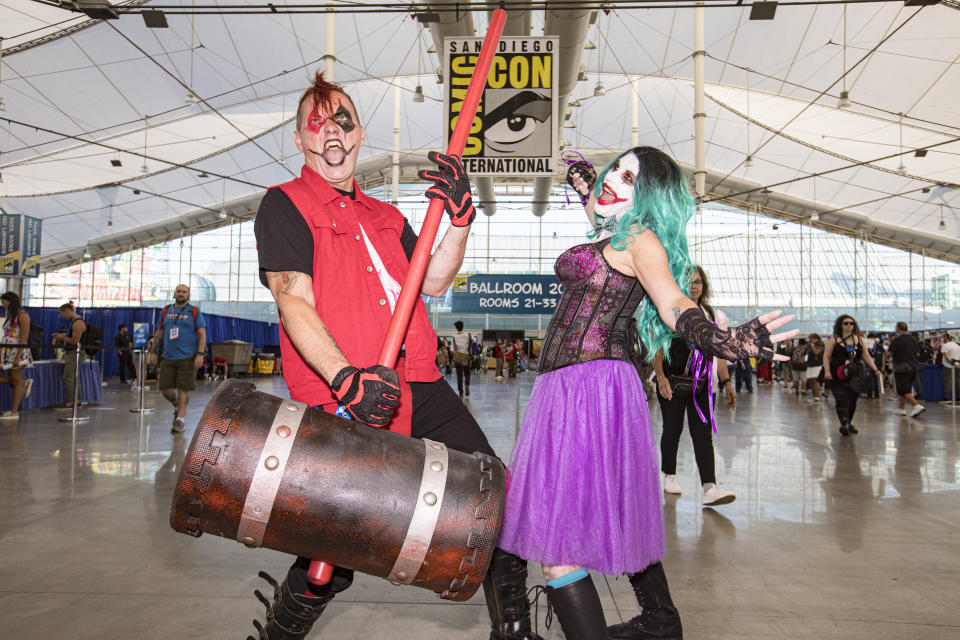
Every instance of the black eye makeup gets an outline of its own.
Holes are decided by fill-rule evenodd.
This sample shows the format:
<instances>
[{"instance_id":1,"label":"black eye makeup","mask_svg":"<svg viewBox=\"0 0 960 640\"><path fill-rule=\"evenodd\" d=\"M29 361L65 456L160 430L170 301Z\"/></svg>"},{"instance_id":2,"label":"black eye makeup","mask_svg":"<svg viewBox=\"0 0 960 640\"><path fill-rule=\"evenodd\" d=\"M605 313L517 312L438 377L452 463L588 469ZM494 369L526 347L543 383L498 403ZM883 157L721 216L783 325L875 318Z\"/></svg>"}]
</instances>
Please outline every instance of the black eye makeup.
<instances>
[{"instance_id":1,"label":"black eye makeup","mask_svg":"<svg viewBox=\"0 0 960 640\"><path fill-rule=\"evenodd\" d=\"M353 118L349 111L341 104L334 113L333 118L334 122L346 133L351 132L357 126L353 119Z\"/></svg>"}]
</instances>

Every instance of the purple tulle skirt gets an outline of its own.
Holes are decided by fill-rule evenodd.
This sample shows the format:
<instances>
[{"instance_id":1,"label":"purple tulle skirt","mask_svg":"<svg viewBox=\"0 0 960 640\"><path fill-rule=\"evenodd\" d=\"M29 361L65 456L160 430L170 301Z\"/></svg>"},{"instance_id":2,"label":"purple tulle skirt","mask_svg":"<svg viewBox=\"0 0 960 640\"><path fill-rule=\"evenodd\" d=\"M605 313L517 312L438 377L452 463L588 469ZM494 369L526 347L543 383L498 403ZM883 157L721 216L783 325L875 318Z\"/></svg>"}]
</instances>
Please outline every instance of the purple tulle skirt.
<instances>
[{"instance_id":1,"label":"purple tulle skirt","mask_svg":"<svg viewBox=\"0 0 960 640\"><path fill-rule=\"evenodd\" d=\"M507 495L504 518L498 546L525 559L552 565L575 565L608 574L635 573L662 559L666 552L658 464L645 393L635 368L627 361L599 360L558 369L537 377L510 464L511 479Z\"/></svg>"}]
</instances>

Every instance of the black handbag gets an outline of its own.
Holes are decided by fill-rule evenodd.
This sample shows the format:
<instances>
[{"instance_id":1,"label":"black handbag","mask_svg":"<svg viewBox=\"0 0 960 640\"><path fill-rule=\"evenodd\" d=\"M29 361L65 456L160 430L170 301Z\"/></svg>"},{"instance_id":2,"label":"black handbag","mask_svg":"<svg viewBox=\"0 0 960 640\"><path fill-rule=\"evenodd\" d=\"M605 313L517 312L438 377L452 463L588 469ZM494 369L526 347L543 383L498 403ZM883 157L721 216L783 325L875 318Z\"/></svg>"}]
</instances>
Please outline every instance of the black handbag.
<instances>
[{"instance_id":1,"label":"black handbag","mask_svg":"<svg viewBox=\"0 0 960 640\"><path fill-rule=\"evenodd\" d=\"M683 375L670 375L669 378L670 387L674 395L686 397L693 395L694 391L694 377ZM701 378L696 385L698 393L703 391L706 385L706 378Z\"/></svg>"},{"instance_id":2,"label":"black handbag","mask_svg":"<svg viewBox=\"0 0 960 640\"><path fill-rule=\"evenodd\" d=\"M846 379L851 390L861 394L865 394L869 392L872 380L872 374L868 367L861 362L854 360L850 360L843 366L843 372Z\"/></svg>"}]
</instances>

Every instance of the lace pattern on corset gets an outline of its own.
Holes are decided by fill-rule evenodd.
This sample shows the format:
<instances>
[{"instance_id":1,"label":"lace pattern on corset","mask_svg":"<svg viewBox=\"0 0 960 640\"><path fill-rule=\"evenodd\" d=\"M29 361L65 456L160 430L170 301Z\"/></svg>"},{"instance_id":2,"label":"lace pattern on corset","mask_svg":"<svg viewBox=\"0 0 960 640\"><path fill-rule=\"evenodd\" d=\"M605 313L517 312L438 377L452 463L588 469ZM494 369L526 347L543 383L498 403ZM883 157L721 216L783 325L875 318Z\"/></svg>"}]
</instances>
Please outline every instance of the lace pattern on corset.
<instances>
[{"instance_id":1,"label":"lace pattern on corset","mask_svg":"<svg viewBox=\"0 0 960 640\"><path fill-rule=\"evenodd\" d=\"M540 357L539 372L543 373L565 366L601 359L629 360L627 345L627 323L642 299L644 292L638 281L613 269L602 256L602 250L610 241L575 246L562 255L555 264L555 271L564 288L563 296L549 324Z\"/></svg>"}]
</instances>

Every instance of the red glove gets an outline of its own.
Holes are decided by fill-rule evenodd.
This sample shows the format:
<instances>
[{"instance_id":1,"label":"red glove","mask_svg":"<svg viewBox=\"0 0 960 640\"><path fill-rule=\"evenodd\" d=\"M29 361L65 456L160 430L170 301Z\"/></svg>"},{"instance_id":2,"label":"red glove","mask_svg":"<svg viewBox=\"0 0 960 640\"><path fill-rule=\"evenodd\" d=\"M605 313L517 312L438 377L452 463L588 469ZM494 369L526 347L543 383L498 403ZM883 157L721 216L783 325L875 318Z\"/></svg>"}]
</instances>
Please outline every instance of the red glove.
<instances>
[{"instance_id":1,"label":"red glove","mask_svg":"<svg viewBox=\"0 0 960 640\"><path fill-rule=\"evenodd\" d=\"M441 198L453 225L460 227L466 226L472 223L476 215L476 211L473 205L469 180L459 157L454 155L446 155L431 151L428 155L429 161L438 163L438 171L422 170L417 173L422 180L434 181L434 185L426 191L426 197L431 198Z\"/></svg>"},{"instance_id":2,"label":"red glove","mask_svg":"<svg viewBox=\"0 0 960 640\"><path fill-rule=\"evenodd\" d=\"M387 367L377 365L363 369L348 366L339 371L331 383L331 389L338 399L357 420L374 427L384 427L389 423L395 409L399 407L401 395L399 377L396 371Z\"/></svg>"}]
</instances>

